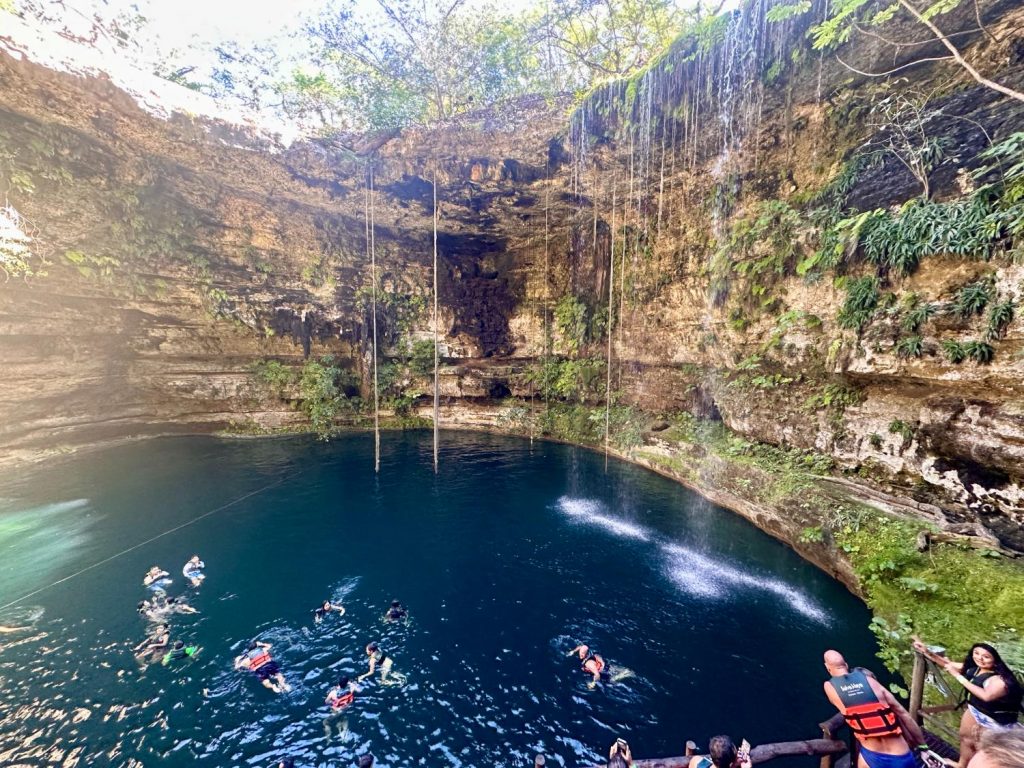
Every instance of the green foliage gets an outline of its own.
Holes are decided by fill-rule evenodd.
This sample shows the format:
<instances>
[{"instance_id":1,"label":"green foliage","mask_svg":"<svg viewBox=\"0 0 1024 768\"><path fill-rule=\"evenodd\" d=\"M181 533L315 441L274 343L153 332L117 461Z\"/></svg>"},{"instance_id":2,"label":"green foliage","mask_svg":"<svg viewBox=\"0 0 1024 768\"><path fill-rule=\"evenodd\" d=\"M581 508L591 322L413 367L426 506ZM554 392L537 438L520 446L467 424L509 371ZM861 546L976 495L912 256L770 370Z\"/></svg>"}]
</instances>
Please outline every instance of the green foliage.
<instances>
[{"instance_id":1,"label":"green foliage","mask_svg":"<svg viewBox=\"0 0 1024 768\"><path fill-rule=\"evenodd\" d=\"M938 304L922 302L916 294L908 294L905 304L906 310L899 323L902 329L911 333L918 333L923 325L938 313L939 308Z\"/></svg>"},{"instance_id":2,"label":"green foliage","mask_svg":"<svg viewBox=\"0 0 1024 768\"><path fill-rule=\"evenodd\" d=\"M327 440L334 432L336 419L344 412L351 412L358 409L358 400L349 398L346 393L346 389L354 386L355 380L352 374L337 367L332 356L323 356L320 360L310 359L306 361L298 378L298 387L301 400L300 407L309 419L311 427L321 440Z\"/></svg>"},{"instance_id":3,"label":"green foliage","mask_svg":"<svg viewBox=\"0 0 1024 768\"><path fill-rule=\"evenodd\" d=\"M826 385L807 399L804 404L806 409L815 410L823 408L841 412L847 408L858 405L864 401L864 395L861 390L845 382L834 382Z\"/></svg>"},{"instance_id":4,"label":"green foliage","mask_svg":"<svg viewBox=\"0 0 1024 768\"><path fill-rule=\"evenodd\" d=\"M795 273L798 236L801 220L799 214L784 201L770 200L759 203L749 215L735 220L725 241L720 243L712 264L713 277L726 285L731 277L746 278L749 295L753 297L763 297L778 278Z\"/></svg>"},{"instance_id":5,"label":"green foliage","mask_svg":"<svg viewBox=\"0 0 1024 768\"><path fill-rule=\"evenodd\" d=\"M964 351L967 357L979 364L987 364L991 362L994 356L994 348L986 342L982 341L969 341L964 346Z\"/></svg>"},{"instance_id":6,"label":"green foliage","mask_svg":"<svg viewBox=\"0 0 1024 768\"><path fill-rule=\"evenodd\" d=\"M110 280L115 276L116 270L122 265L119 260L110 256L97 256L74 250L67 250L63 255L64 260L75 267L79 274L88 279L99 279Z\"/></svg>"},{"instance_id":7,"label":"green foliage","mask_svg":"<svg viewBox=\"0 0 1024 768\"><path fill-rule=\"evenodd\" d=\"M276 360L260 360L250 366L250 371L258 381L270 389L273 394L280 398L285 397L286 393L295 385L297 378L295 371Z\"/></svg>"},{"instance_id":8,"label":"green foliage","mask_svg":"<svg viewBox=\"0 0 1024 768\"><path fill-rule=\"evenodd\" d=\"M527 382L538 389L540 395L546 399L559 399L582 404L603 395L605 361L597 358L583 358L568 360L551 359L529 370L526 375Z\"/></svg>"},{"instance_id":9,"label":"green foliage","mask_svg":"<svg viewBox=\"0 0 1024 768\"><path fill-rule=\"evenodd\" d=\"M909 445L914 436L914 430L912 426L905 422L899 419L893 419L888 426L888 431L892 434L896 434L900 435L905 445Z\"/></svg>"},{"instance_id":10,"label":"green foliage","mask_svg":"<svg viewBox=\"0 0 1024 768\"><path fill-rule=\"evenodd\" d=\"M1012 299L992 304L989 308L986 323L986 328L984 336L984 341L990 341L1002 338L1005 333L1006 329L1013 320L1014 316L1014 303Z\"/></svg>"},{"instance_id":11,"label":"green foliage","mask_svg":"<svg viewBox=\"0 0 1024 768\"><path fill-rule=\"evenodd\" d=\"M953 364L958 364L964 361L967 357L967 352L964 344L958 341L946 339L942 341L941 346L946 359Z\"/></svg>"},{"instance_id":12,"label":"green foliage","mask_svg":"<svg viewBox=\"0 0 1024 768\"><path fill-rule=\"evenodd\" d=\"M868 439L870 446L876 450L881 449L883 444L883 439L881 435L877 433L872 433L868 435Z\"/></svg>"},{"instance_id":13,"label":"green foliage","mask_svg":"<svg viewBox=\"0 0 1024 768\"><path fill-rule=\"evenodd\" d=\"M811 8L811 4L810 0L798 0L797 2L789 4L778 4L769 9L766 16L769 21L775 23L783 21L807 12Z\"/></svg>"},{"instance_id":14,"label":"green foliage","mask_svg":"<svg viewBox=\"0 0 1024 768\"><path fill-rule=\"evenodd\" d=\"M804 527L799 534L799 541L804 544L818 544L823 543L825 537L822 527L818 526L813 526L809 527Z\"/></svg>"},{"instance_id":15,"label":"green foliage","mask_svg":"<svg viewBox=\"0 0 1024 768\"><path fill-rule=\"evenodd\" d=\"M434 370L435 348L434 342L429 340L418 340L413 343L409 359L409 368L412 373L419 376L423 376L432 375Z\"/></svg>"},{"instance_id":16,"label":"green foliage","mask_svg":"<svg viewBox=\"0 0 1024 768\"><path fill-rule=\"evenodd\" d=\"M607 323L607 310L603 307L593 309L581 299L571 294L566 294L557 303L554 312L554 319L562 340L571 355L577 355L582 347L600 340L604 334Z\"/></svg>"},{"instance_id":17,"label":"green foliage","mask_svg":"<svg viewBox=\"0 0 1024 768\"><path fill-rule=\"evenodd\" d=\"M27 172L18 170L12 170L9 174L9 178L11 189L19 194L29 195L35 193L35 186L31 177Z\"/></svg>"},{"instance_id":18,"label":"green foliage","mask_svg":"<svg viewBox=\"0 0 1024 768\"><path fill-rule=\"evenodd\" d=\"M846 284L847 296L843 306L837 316L837 322L840 327L861 331L870 321L878 304L879 298L879 282L877 278L869 276L849 280Z\"/></svg>"},{"instance_id":19,"label":"green foliage","mask_svg":"<svg viewBox=\"0 0 1024 768\"><path fill-rule=\"evenodd\" d=\"M964 319L974 315L981 314L993 297L993 286L990 278L983 279L967 284L958 291L952 303L952 308L956 315Z\"/></svg>"},{"instance_id":20,"label":"green foliage","mask_svg":"<svg viewBox=\"0 0 1024 768\"><path fill-rule=\"evenodd\" d=\"M897 356L904 359L921 357L924 349L922 337L917 335L907 337L900 339L896 346L896 352Z\"/></svg>"}]
</instances>

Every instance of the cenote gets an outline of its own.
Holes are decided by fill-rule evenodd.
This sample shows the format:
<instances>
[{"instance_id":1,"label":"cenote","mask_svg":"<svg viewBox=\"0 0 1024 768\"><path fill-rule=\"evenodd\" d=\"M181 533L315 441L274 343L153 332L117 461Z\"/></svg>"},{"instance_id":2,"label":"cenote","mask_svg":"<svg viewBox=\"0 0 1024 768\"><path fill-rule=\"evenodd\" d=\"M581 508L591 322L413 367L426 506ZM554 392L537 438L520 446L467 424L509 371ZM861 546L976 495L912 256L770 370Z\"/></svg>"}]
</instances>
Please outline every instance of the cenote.
<instances>
[{"instance_id":1,"label":"cenote","mask_svg":"<svg viewBox=\"0 0 1024 768\"><path fill-rule=\"evenodd\" d=\"M373 475L373 436L355 435L323 444L308 438L257 440L165 438L74 456L3 480L0 522L0 602L4 603L82 571L0 613L0 623L30 628L0 636L0 762L8 764L259 765L290 755L301 765L346 765L371 750L382 765L531 765L536 752L569 767L595 762L617 735L627 737L639 757L681 754L687 738L700 743L723 731L756 743L815 737L815 724L831 714L820 688L820 652L831 645L868 664L875 651L867 609L840 585L743 520L660 476L591 452L563 445L473 434L444 434L439 475L433 472L429 433L385 434L381 472ZM147 629L134 607L143 596L142 575L154 563L173 573L169 594L187 593L198 614L171 616L172 636L202 647L194 660L141 668L130 651ZM348 734L325 736L325 693L337 677L365 671L363 646L378 639L407 679L405 686L365 685L347 714ZM231 667L233 658L252 637L270 642L293 691L277 697ZM612 663L636 671L630 680L589 691L577 661L564 655L579 641L587 641ZM207 581L198 589L184 586L180 567L195 552L207 565ZM310 612L326 596L343 601L348 613L315 626ZM380 618L392 598L408 605L409 625L385 625Z\"/></svg>"}]
</instances>

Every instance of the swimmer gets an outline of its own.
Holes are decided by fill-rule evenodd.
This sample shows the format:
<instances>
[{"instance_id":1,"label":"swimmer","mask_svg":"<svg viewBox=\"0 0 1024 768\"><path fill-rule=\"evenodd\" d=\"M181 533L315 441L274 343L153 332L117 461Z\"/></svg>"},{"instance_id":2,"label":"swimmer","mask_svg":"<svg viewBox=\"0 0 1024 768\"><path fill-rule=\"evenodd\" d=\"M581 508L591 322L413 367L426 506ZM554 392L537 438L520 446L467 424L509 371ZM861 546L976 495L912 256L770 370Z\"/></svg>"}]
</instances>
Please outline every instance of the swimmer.
<instances>
[{"instance_id":1,"label":"swimmer","mask_svg":"<svg viewBox=\"0 0 1024 768\"><path fill-rule=\"evenodd\" d=\"M338 612L340 616L345 614L345 609L342 605L333 603L329 600L325 600L321 606L313 610L314 620L316 623L320 623L326 615L332 612Z\"/></svg>"},{"instance_id":2,"label":"swimmer","mask_svg":"<svg viewBox=\"0 0 1024 768\"><path fill-rule=\"evenodd\" d=\"M366 647L365 651L369 661L369 670L357 679L362 680L373 675L375 671L379 668L381 672L381 683L385 683L392 668L393 662L391 658L382 650L377 642L371 642Z\"/></svg>"},{"instance_id":3,"label":"swimmer","mask_svg":"<svg viewBox=\"0 0 1024 768\"><path fill-rule=\"evenodd\" d=\"M148 637L132 649L136 657L142 660L151 655L156 655L165 652L169 644L169 629L168 624L164 623L157 626L156 633L152 636Z\"/></svg>"},{"instance_id":4,"label":"swimmer","mask_svg":"<svg viewBox=\"0 0 1024 768\"><path fill-rule=\"evenodd\" d=\"M190 559L184 566L182 570L183 575L189 579L193 587L198 587L205 578L205 574L201 571L205 567L205 563L201 560L198 555L193 555Z\"/></svg>"},{"instance_id":5,"label":"swimmer","mask_svg":"<svg viewBox=\"0 0 1024 768\"><path fill-rule=\"evenodd\" d=\"M253 640L249 645L246 652L235 658L234 667L239 670L246 669L254 673L264 686L276 693L286 692L291 690L279 668L278 664L273 660L269 652L271 645L267 643Z\"/></svg>"},{"instance_id":6,"label":"swimmer","mask_svg":"<svg viewBox=\"0 0 1024 768\"><path fill-rule=\"evenodd\" d=\"M137 613L148 620L153 621L159 618L158 614L159 610L156 605L148 600L143 600L138 603L137 608Z\"/></svg>"},{"instance_id":7,"label":"swimmer","mask_svg":"<svg viewBox=\"0 0 1024 768\"><path fill-rule=\"evenodd\" d=\"M373 768L375 761L374 756L370 753L366 753L358 758L357 768Z\"/></svg>"},{"instance_id":8,"label":"swimmer","mask_svg":"<svg viewBox=\"0 0 1024 768\"><path fill-rule=\"evenodd\" d=\"M384 616L384 621L391 623L405 620L406 622L408 619L408 611L403 607L399 601L395 600L391 604L388 610Z\"/></svg>"},{"instance_id":9,"label":"swimmer","mask_svg":"<svg viewBox=\"0 0 1024 768\"><path fill-rule=\"evenodd\" d=\"M163 616L169 613L198 614L198 610L193 607L180 597L169 597L158 601L155 597L153 603L153 612L158 616Z\"/></svg>"},{"instance_id":10,"label":"swimmer","mask_svg":"<svg viewBox=\"0 0 1024 768\"><path fill-rule=\"evenodd\" d=\"M335 686L331 688L324 702L331 708L332 712L324 721L325 738L330 739L332 722L341 717L338 727L338 733L343 739L347 736L348 728L348 720L342 716L345 709L353 703L356 692L360 690L358 685L349 681L349 677L342 677Z\"/></svg>"},{"instance_id":11,"label":"swimmer","mask_svg":"<svg viewBox=\"0 0 1024 768\"><path fill-rule=\"evenodd\" d=\"M750 745L745 739L738 748L728 735L720 735L712 738L709 744L709 754L693 756L689 763L689 768L751 768Z\"/></svg>"},{"instance_id":12,"label":"swimmer","mask_svg":"<svg viewBox=\"0 0 1024 768\"><path fill-rule=\"evenodd\" d=\"M194 656L200 649L196 646L185 646L182 641L176 641L172 649L163 656L162 665L167 666L170 662Z\"/></svg>"},{"instance_id":13,"label":"swimmer","mask_svg":"<svg viewBox=\"0 0 1024 768\"><path fill-rule=\"evenodd\" d=\"M164 584L170 583L170 579L168 579L169 573L163 570L158 566L152 566L146 574L143 581L144 586L148 588L157 588Z\"/></svg>"},{"instance_id":14,"label":"swimmer","mask_svg":"<svg viewBox=\"0 0 1024 768\"><path fill-rule=\"evenodd\" d=\"M342 709L347 707L353 703L355 693L360 690L359 686L354 682L350 682L348 677L342 677L335 686L330 689L324 702L336 710Z\"/></svg>"},{"instance_id":15,"label":"swimmer","mask_svg":"<svg viewBox=\"0 0 1024 768\"><path fill-rule=\"evenodd\" d=\"M581 662L581 669L587 674L592 675L592 680L586 684L591 689L595 688L598 682L619 682L634 675L633 671L623 667L613 667L605 662L602 656L594 652L585 644L580 644L565 655L570 656L577 654Z\"/></svg>"}]
</instances>

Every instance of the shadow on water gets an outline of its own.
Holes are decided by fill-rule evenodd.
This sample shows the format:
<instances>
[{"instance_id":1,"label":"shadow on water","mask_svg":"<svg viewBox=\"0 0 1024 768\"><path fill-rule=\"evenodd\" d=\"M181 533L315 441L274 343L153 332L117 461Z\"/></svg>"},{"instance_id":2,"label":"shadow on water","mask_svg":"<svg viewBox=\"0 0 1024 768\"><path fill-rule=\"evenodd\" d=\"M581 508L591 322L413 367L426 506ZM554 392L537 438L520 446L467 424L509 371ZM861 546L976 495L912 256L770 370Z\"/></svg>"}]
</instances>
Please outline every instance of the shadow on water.
<instances>
[{"instance_id":1,"label":"shadow on water","mask_svg":"<svg viewBox=\"0 0 1024 768\"><path fill-rule=\"evenodd\" d=\"M0 684L0 762L81 764L264 765L289 754L305 765L349 765L363 751L373 751L382 765L529 765L538 750L571 767L597 760L616 735L624 735L642 755L681 754L684 742L726 732L758 742L808 737L829 709L820 695L820 651L832 644L868 664L876 648L867 630L868 612L845 589L745 522L659 476L620 462L603 471L603 456L570 447L481 435L445 434L439 476L433 474L429 433L386 435L380 477L372 472L372 437L356 436L323 445L302 438L251 442L177 437L97 452L0 480L1 605L120 552L125 552L0 614ZM195 657L167 665L138 663L131 652L149 626L133 609L145 595L140 578L154 562L171 572L168 594L184 596L200 613L170 615L171 637L200 647ZM352 706L336 715L323 703L340 676L354 678L366 669L364 645L379 641L405 684L367 680ZM269 642L293 690L277 697L231 663L253 637ZM584 640L633 677L591 690L569 650ZM207 579L198 589L186 584L180 567L195 552L207 562ZM347 612L314 624L311 610L327 597L344 603ZM387 624L381 617L392 598L410 607L410 623ZM178 526L184 527L136 549L131 547Z\"/></svg>"}]
</instances>

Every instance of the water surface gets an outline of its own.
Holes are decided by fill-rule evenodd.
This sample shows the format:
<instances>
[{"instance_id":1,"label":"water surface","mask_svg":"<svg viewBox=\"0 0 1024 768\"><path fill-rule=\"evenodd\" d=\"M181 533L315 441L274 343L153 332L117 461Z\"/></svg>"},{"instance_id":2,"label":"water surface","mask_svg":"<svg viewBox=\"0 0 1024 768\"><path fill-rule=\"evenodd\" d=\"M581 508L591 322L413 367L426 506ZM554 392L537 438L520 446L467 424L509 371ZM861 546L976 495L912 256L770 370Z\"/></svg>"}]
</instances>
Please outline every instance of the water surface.
<instances>
[{"instance_id":1,"label":"water surface","mask_svg":"<svg viewBox=\"0 0 1024 768\"><path fill-rule=\"evenodd\" d=\"M226 441L209 438L169 438L116 447L0 478L0 605L42 588L42 592L0 612L0 624L28 628L0 635L0 764L265 766L289 754L301 765L348 766L367 749L385 766L527 766L539 750L561 765L576 766L598 759L618 734L628 739L639 757L681 754L687 738L701 743L723 731L755 743L817 737L815 724L832 713L821 693L821 650L838 646L855 662L871 665L875 649L866 608L833 581L753 526L664 478L622 463L573 447L482 435L444 434L440 474L433 475L430 433L384 434L381 475L372 474L372 436L354 436L323 444L306 438ZM139 666L130 650L147 628L133 607L143 597L142 574L155 563L173 573L169 594L185 593L200 614L171 617L172 636L202 646L196 659L171 666ZM339 675L364 672L363 645L379 639L406 678L405 686L366 685L343 719L327 720L322 698ZM230 663L246 642L257 637L270 643L294 692L276 697ZM567 651L585 640L612 663L635 671L635 678L592 690ZM184 585L180 568L193 552L206 560L208 578L198 590ZM310 612L325 596L342 600L348 613L314 626ZM411 608L410 625L385 625L380 618L392 598Z\"/></svg>"}]
</instances>

